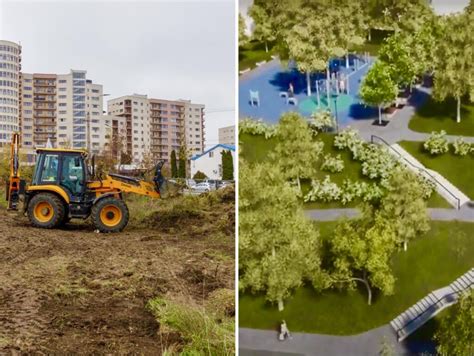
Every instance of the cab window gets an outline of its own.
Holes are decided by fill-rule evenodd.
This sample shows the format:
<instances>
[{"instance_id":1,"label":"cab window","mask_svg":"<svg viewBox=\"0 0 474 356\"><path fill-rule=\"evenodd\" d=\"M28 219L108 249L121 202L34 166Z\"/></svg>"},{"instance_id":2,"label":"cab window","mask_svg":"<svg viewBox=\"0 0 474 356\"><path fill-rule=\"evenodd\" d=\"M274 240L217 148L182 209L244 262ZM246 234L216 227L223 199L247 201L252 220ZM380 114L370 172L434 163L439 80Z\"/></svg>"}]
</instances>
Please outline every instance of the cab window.
<instances>
[{"instance_id":1,"label":"cab window","mask_svg":"<svg viewBox=\"0 0 474 356\"><path fill-rule=\"evenodd\" d=\"M80 156L68 155L63 156L61 178L61 185L68 189L73 195L78 195L82 193L84 189L85 185L85 179L84 172L83 161Z\"/></svg>"},{"instance_id":2,"label":"cab window","mask_svg":"<svg viewBox=\"0 0 474 356\"><path fill-rule=\"evenodd\" d=\"M44 157L43 164L41 172L41 177L40 179L41 183L52 183L57 182L58 174L58 170L59 162L58 155L54 154L46 154Z\"/></svg>"}]
</instances>

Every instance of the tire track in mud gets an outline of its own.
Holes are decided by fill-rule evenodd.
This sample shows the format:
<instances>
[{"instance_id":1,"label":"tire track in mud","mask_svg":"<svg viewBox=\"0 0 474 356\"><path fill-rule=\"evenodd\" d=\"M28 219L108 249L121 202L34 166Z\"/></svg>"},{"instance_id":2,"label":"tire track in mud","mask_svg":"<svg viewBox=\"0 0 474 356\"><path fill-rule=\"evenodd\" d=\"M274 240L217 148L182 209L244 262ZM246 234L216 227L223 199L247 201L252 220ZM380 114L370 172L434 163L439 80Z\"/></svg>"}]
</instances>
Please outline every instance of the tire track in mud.
<instances>
[{"instance_id":1,"label":"tire track in mud","mask_svg":"<svg viewBox=\"0 0 474 356\"><path fill-rule=\"evenodd\" d=\"M42 299L34 290L19 286L15 286L15 288L10 290L3 288L0 289L0 351L11 349L20 349L23 351L27 351L42 337L46 330L49 323L49 319L44 314L39 311L43 301Z\"/></svg>"}]
</instances>

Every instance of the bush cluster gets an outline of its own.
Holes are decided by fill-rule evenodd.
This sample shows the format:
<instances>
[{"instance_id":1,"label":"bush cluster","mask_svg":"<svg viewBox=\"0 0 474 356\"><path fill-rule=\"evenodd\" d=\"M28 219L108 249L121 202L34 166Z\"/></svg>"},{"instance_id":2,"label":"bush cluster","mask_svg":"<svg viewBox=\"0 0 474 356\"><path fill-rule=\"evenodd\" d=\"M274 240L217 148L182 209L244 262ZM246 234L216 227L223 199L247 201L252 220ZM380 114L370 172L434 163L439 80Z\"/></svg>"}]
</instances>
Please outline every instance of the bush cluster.
<instances>
[{"instance_id":1,"label":"bush cluster","mask_svg":"<svg viewBox=\"0 0 474 356\"><path fill-rule=\"evenodd\" d=\"M239 133L241 134L245 133L253 135L263 135L267 139L275 136L277 129L277 125L271 125L267 124L261 120L257 120L246 118L239 121Z\"/></svg>"},{"instance_id":2,"label":"bush cluster","mask_svg":"<svg viewBox=\"0 0 474 356\"><path fill-rule=\"evenodd\" d=\"M335 157L330 154L328 154L324 156L323 162L321 166L321 169L328 172L335 173L341 172L344 168L344 163L340 155L335 156Z\"/></svg>"}]
</instances>

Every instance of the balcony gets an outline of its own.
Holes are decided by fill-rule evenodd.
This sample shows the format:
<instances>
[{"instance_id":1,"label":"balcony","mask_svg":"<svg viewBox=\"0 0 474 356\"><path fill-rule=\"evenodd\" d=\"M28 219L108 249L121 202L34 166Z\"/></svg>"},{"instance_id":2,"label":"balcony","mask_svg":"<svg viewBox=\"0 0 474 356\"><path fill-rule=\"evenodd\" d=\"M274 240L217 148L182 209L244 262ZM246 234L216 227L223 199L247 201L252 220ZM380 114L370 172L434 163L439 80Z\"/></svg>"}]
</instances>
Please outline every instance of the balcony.
<instances>
[{"instance_id":1,"label":"balcony","mask_svg":"<svg viewBox=\"0 0 474 356\"><path fill-rule=\"evenodd\" d=\"M34 112L34 116L36 117L47 118L55 119L56 117L56 115L52 114L48 112L49 113L44 113Z\"/></svg>"},{"instance_id":2,"label":"balcony","mask_svg":"<svg viewBox=\"0 0 474 356\"><path fill-rule=\"evenodd\" d=\"M55 127L56 125L57 124L53 121L36 120L35 122L35 126L48 126Z\"/></svg>"},{"instance_id":3,"label":"balcony","mask_svg":"<svg viewBox=\"0 0 474 356\"><path fill-rule=\"evenodd\" d=\"M47 95L55 95L56 93L56 91L51 89L45 89L47 90L34 88L33 92L34 94Z\"/></svg>"},{"instance_id":4,"label":"balcony","mask_svg":"<svg viewBox=\"0 0 474 356\"><path fill-rule=\"evenodd\" d=\"M41 87L52 87L56 86L56 83L54 82L35 81L33 82L35 83L33 83L36 88L36 86Z\"/></svg>"},{"instance_id":5,"label":"balcony","mask_svg":"<svg viewBox=\"0 0 474 356\"><path fill-rule=\"evenodd\" d=\"M39 103L35 102L37 103L34 103L34 109L37 110L55 111L56 109L54 105L50 104L49 105L42 103L44 102Z\"/></svg>"}]
</instances>

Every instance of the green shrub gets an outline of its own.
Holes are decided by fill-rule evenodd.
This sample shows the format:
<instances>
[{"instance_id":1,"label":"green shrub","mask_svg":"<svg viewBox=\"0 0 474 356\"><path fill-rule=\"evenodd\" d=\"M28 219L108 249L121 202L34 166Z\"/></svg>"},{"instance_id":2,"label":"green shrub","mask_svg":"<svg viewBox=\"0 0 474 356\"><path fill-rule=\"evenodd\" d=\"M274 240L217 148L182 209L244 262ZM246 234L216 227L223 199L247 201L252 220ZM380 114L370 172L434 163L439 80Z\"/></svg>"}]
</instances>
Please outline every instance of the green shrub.
<instances>
[{"instance_id":1,"label":"green shrub","mask_svg":"<svg viewBox=\"0 0 474 356\"><path fill-rule=\"evenodd\" d=\"M334 127L335 126L335 122L334 118L332 114L329 110L324 110L326 111L317 111L315 112L311 115L310 126L317 134L317 132L326 131Z\"/></svg>"},{"instance_id":2,"label":"green shrub","mask_svg":"<svg viewBox=\"0 0 474 356\"><path fill-rule=\"evenodd\" d=\"M337 185L337 184L331 181L329 176L327 175L323 181L313 180L311 184L312 188L311 189L304 198L304 202L313 201L322 201L326 202L340 200L341 190Z\"/></svg>"},{"instance_id":3,"label":"green shrub","mask_svg":"<svg viewBox=\"0 0 474 356\"><path fill-rule=\"evenodd\" d=\"M449 145L447 140L445 136L446 136L446 131L443 130L439 132L432 132L430 137L429 137L427 141L425 141L423 145L424 149L428 151L430 154L435 155L443 154L449 151Z\"/></svg>"},{"instance_id":4,"label":"green shrub","mask_svg":"<svg viewBox=\"0 0 474 356\"><path fill-rule=\"evenodd\" d=\"M458 137L453 144L454 149L454 153L457 155L464 156L466 155L472 150L471 145L470 143L465 142L463 138L462 137Z\"/></svg>"},{"instance_id":5,"label":"green shrub","mask_svg":"<svg viewBox=\"0 0 474 356\"><path fill-rule=\"evenodd\" d=\"M344 168L344 163L340 155L335 156L335 157L330 154L328 154L324 156L323 162L321 166L321 170L326 171L333 173L341 172Z\"/></svg>"},{"instance_id":6,"label":"green shrub","mask_svg":"<svg viewBox=\"0 0 474 356\"><path fill-rule=\"evenodd\" d=\"M246 118L239 121L239 134L247 133L253 135L263 135L267 139L275 136L277 129L277 125L271 125L267 124L261 120L257 120Z\"/></svg>"}]
</instances>

